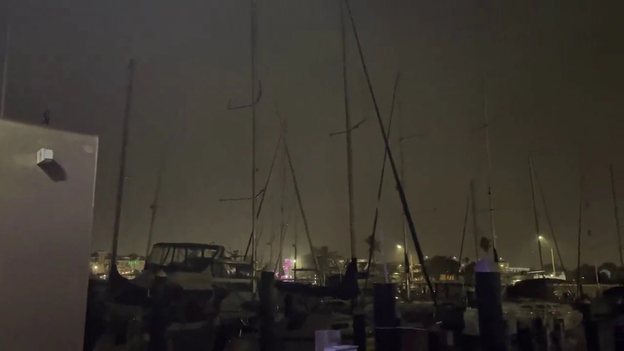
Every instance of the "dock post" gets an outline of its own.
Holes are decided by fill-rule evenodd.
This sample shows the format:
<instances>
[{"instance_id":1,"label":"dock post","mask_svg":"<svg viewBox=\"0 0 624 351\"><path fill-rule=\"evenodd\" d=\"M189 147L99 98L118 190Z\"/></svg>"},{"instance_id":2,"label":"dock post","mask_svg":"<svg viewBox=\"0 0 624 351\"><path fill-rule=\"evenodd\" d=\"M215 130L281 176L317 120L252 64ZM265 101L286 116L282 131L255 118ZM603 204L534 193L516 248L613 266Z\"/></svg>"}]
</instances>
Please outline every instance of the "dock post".
<instances>
[{"instance_id":1,"label":"dock post","mask_svg":"<svg viewBox=\"0 0 624 351\"><path fill-rule=\"evenodd\" d=\"M391 283L376 283L374 286L374 315L375 337L375 350L394 351L400 351L401 347L401 332L398 328L400 324L400 318L397 316L395 290L395 285Z\"/></svg>"},{"instance_id":2,"label":"dock post","mask_svg":"<svg viewBox=\"0 0 624 351\"><path fill-rule=\"evenodd\" d=\"M150 289L149 293L153 303L152 304L150 323L148 350L151 351L164 351L167 347L165 337L167 322L169 318L167 309L168 303L165 295L165 291L167 282L167 275L161 270L155 276Z\"/></svg>"},{"instance_id":3,"label":"dock post","mask_svg":"<svg viewBox=\"0 0 624 351\"><path fill-rule=\"evenodd\" d=\"M443 341L445 348L447 351L464 349L463 340L463 332L465 328L464 311L465 310L455 307L445 312L441 325L441 330L443 337Z\"/></svg>"},{"instance_id":4,"label":"dock post","mask_svg":"<svg viewBox=\"0 0 624 351\"><path fill-rule=\"evenodd\" d=\"M583 324L585 335L586 346L588 350L597 351L601 350L598 330L598 326L592 315L590 302L586 299L582 299L578 307L583 316L582 324Z\"/></svg>"},{"instance_id":5,"label":"dock post","mask_svg":"<svg viewBox=\"0 0 624 351\"><path fill-rule=\"evenodd\" d=\"M274 320L275 322L275 303L273 293L274 289L275 273L272 271L266 271L266 270L261 273L259 288L258 290L260 303L259 316L260 324L259 333L260 351L274 351L275 349Z\"/></svg>"},{"instance_id":6,"label":"dock post","mask_svg":"<svg viewBox=\"0 0 624 351\"><path fill-rule=\"evenodd\" d=\"M476 287L476 296L477 302L479 327L482 350L487 351L508 351L507 331L506 322L503 316L502 306L501 285L501 280L500 271L497 263L488 258L484 258L477 263L475 267Z\"/></svg>"},{"instance_id":7,"label":"dock post","mask_svg":"<svg viewBox=\"0 0 624 351\"><path fill-rule=\"evenodd\" d=\"M354 344L358 346L358 351L366 351L367 340L366 333L366 327L365 314L358 312L354 312L353 319L353 333L354 331L353 338Z\"/></svg>"},{"instance_id":8,"label":"dock post","mask_svg":"<svg viewBox=\"0 0 624 351\"><path fill-rule=\"evenodd\" d=\"M545 321L541 318L534 319L534 334L535 332L534 338L537 344L537 351L549 351L549 342L548 338L549 334Z\"/></svg>"},{"instance_id":9,"label":"dock post","mask_svg":"<svg viewBox=\"0 0 624 351\"><path fill-rule=\"evenodd\" d=\"M614 341L614 345L616 350L624 350L624 316L619 316L615 318L614 322L613 331Z\"/></svg>"},{"instance_id":10,"label":"dock post","mask_svg":"<svg viewBox=\"0 0 624 351\"><path fill-rule=\"evenodd\" d=\"M535 351L534 343L533 338L532 327L524 325L518 323L517 330L517 345L518 351Z\"/></svg>"},{"instance_id":11,"label":"dock post","mask_svg":"<svg viewBox=\"0 0 624 351\"><path fill-rule=\"evenodd\" d=\"M553 330L551 334L552 346L553 351L563 351L563 345L565 342L565 328L563 319L557 317L554 321Z\"/></svg>"}]
</instances>

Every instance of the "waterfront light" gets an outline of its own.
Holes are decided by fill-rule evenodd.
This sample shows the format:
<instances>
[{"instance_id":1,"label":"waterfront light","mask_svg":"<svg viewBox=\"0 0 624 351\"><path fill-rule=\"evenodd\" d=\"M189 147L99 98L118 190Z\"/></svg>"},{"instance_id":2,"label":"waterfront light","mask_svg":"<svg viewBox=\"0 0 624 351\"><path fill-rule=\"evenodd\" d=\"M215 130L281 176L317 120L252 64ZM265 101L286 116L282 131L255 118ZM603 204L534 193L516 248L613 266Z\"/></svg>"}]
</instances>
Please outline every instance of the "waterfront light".
<instances>
[{"instance_id":1,"label":"waterfront light","mask_svg":"<svg viewBox=\"0 0 624 351\"><path fill-rule=\"evenodd\" d=\"M397 249L402 249L402 246L401 245L397 245Z\"/></svg>"}]
</instances>

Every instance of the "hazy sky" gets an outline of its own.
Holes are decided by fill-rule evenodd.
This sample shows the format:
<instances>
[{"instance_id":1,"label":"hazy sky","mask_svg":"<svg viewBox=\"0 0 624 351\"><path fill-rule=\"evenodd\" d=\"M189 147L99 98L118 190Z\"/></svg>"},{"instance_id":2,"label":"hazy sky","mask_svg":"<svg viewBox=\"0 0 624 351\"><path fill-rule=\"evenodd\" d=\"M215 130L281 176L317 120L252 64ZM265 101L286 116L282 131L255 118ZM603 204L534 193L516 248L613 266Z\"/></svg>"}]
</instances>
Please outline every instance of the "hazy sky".
<instances>
[{"instance_id":1,"label":"hazy sky","mask_svg":"<svg viewBox=\"0 0 624 351\"><path fill-rule=\"evenodd\" d=\"M457 1L352 1L353 12L384 119L388 119L394 75L402 71L392 141L396 148L400 117L403 135L424 134L422 138L406 141L406 189L425 254L458 255L469 180L476 179L480 229L490 235L487 199L482 77L487 77L487 113L491 120L492 188L500 255L515 265L537 265L527 159L531 149L567 266L575 263L580 169L584 169L588 202L583 232L592 229L593 237L584 236L586 261L618 260L608 166L614 163L622 208L624 198L624 122L621 115L624 72L622 5L619 1L560 0L554 1ZM167 162L154 241L212 241L243 250L250 228L248 202L218 202L219 198L250 196L250 110L227 111L228 99L241 104L249 101L249 0L126 1L26 0L2 1L1 29L5 27L9 7L11 38L6 115L15 120L38 123L45 108L52 110L52 127L100 135L100 146L93 237L93 249L110 249L126 79L125 68L130 58L136 58L137 70L119 251L144 252L157 171L164 140L168 139ZM288 138L315 246L328 245L346 254L349 249L344 135L330 138L329 133L344 129L338 0L258 0L258 76L265 92L258 108L258 183L265 180L279 132L274 105L289 122ZM348 73L353 122L368 119L353 133L356 225L360 253L365 249L364 238L370 235L383 149L383 145L355 46L353 32L348 31ZM387 177L380 223L386 253L397 256L395 245L402 240L400 207L391 177ZM279 158L259 226L264 246L280 221L279 211L281 163ZM294 223L296 211L291 181L287 182L286 211ZM466 243L466 252L475 256L471 230ZM550 237L543 214L539 216L544 235ZM302 231L300 252L307 252Z\"/></svg>"}]
</instances>

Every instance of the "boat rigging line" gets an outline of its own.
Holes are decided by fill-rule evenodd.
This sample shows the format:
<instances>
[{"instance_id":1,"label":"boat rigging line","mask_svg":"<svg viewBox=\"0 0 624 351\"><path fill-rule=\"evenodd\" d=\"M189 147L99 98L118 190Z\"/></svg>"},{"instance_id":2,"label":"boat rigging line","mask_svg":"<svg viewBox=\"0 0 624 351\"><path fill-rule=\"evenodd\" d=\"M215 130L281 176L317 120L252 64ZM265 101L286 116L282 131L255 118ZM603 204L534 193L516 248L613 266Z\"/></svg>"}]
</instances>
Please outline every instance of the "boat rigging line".
<instances>
[{"instance_id":1,"label":"boat rigging line","mask_svg":"<svg viewBox=\"0 0 624 351\"><path fill-rule=\"evenodd\" d=\"M296 176L294 168L286 139L283 140L283 145L286 156L291 174L292 179L295 193L300 211L301 218L303 222L307 240L310 248L310 251L312 255L315 268L319 277L320 283L324 285L324 279L312 241L307 220ZM275 108L277 117L282 121L283 121L276 104ZM282 123L283 126L286 123Z\"/></svg>"},{"instance_id":2,"label":"boat rigging line","mask_svg":"<svg viewBox=\"0 0 624 351\"><path fill-rule=\"evenodd\" d=\"M406 197L392 153L389 142L381 116L380 111L372 85L359 38L356 26L351 9L349 0L345 0L346 6L355 37L359 55L369 91L375 110L376 116L385 146L385 150L388 156L399 196L410 231L422 269L423 274L429 289L435 307L438 307L435 290L428 274L424 259L424 255L419 241L417 235L415 227L409 208Z\"/></svg>"},{"instance_id":3,"label":"boat rigging line","mask_svg":"<svg viewBox=\"0 0 624 351\"><path fill-rule=\"evenodd\" d=\"M528 159L529 173L530 177L531 193L533 210L535 229L535 238L537 242L540 267L543 272L544 266L542 252L541 237L540 233L539 220L536 202L535 193L534 177L533 162L531 154L529 153ZM553 269L555 268L553 265Z\"/></svg>"},{"instance_id":4,"label":"boat rigging line","mask_svg":"<svg viewBox=\"0 0 624 351\"><path fill-rule=\"evenodd\" d=\"M533 174L541 200L544 210L544 214L546 218L549 228L551 234L553 239L561 267L562 271L565 271L565 266L563 261L561 252L559 248L558 243L551 218L546 201L545 195L536 169L534 166L533 170Z\"/></svg>"},{"instance_id":5,"label":"boat rigging line","mask_svg":"<svg viewBox=\"0 0 624 351\"><path fill-rule=\"evenodd\" d=\"M369 248L367 270L364 287L365 290L367 287L373 256L375 250L374 245L376 238L377 227L378 221L380 204L383 192L383 188L387 158L388 153L384 152L378 188L377 195L376 205L374 214L371 238L371 247ZM400 72L397 72L395 79L393 91L391 109L386 137L389 138L392 125L396 94L400 76Z\"/></svg>"},{"instance_id":6,"label":"boat rigging line","mask_svg":"<svg viewBox=\"0 0 624 351\"><path fill-rule=\"evenodd\" d=\"M162 183L163 176L166 166L166 153L168 142L165 142L162 149L161 158L157 178L153 201L150 207L151 211L151 215L148 233L146 252L145 257L148 258L149 256L152 244L153 233L157 212L159 205L159 201Z\"/></svg>"},{"instance_id":7,"label":"boat rigging line","mask_svg":"<svg viewBox=\"0 0 624 351\"><path fill-rule=\"evenodd\" d=\"M271 175L272 175L279 149L283 141L283 132L280 133L273 156L267 177L265 183L261 192L261 196L259 204L257 209L256 216L256 222L259 217L261 213L266 195L267 190L270 183ZM251 232L243 258L245 261L249 253L249 250L252 245L254 234Z\"/></svg>"},{"instance_id":8,"label":"boat rigging line","mask_svg":"<svg viewBox=\"0 0 624 351\"><path fill-rule=\"evenodd\" d=\"M477 221L477 209L475 189L474 183L474 179L471 179L470 186L470 192L472 207L472 216L473 234L474 238L475 256L475 262L479 262L479 243L478 239L479 231Z\"/></svg>"},{"instance_id":9,"label":"boat rigging line","mask_svg":"<svg viewBox=\"0 0 624 351\"><path fill-rule=\"evenodd\" d=\"M462 268L463 248L464 250L465 236L467 230L468 218L468 217L470 202L470 193L467 197L465 209L465 214L463 224L461 243L460 248L460 252L458 258L459 266L459 270L461 273Z\"/></svg>"}]
</instances>

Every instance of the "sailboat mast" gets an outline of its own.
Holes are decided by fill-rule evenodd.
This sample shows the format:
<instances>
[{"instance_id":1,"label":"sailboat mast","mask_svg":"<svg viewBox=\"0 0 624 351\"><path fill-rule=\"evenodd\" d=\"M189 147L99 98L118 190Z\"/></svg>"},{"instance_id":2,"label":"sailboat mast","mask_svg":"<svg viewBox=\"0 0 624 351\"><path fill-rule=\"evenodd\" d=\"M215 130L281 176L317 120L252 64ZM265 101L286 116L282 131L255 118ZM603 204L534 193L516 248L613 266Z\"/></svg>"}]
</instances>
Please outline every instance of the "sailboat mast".
<instances>
[{"instance_id":1,"label":"sailboat mast","mask_svg":"<svg viewBox=\"0 0 624 351\"><path fill-rule=\"evenodd\" d=\"M346 31L344 17L344 5L342 0L340 2L341 32L342 60L343 86L343 92L345 115L345 126L347 166L348 196L349 224L350 244L351 258L356 260L356 238L354 225L355 219L354 215L353 180L353 163L351 127L350 112L348 93L347 66Z\"/></svg>"},{"instance_id":2,"label":"sailboat mast","mask_svg":"<svg viewBox=\"0 0 624 351\"><path fill-rule=\"evenodd\" d=\"M478 236L477 213L476 196L474 186L474 180L471 180L470 185L470 189L472 208L472 218L473 230L475 250L475 262L479 261L479 245Z\"/></svg>"},{"instance_id":3,"label":"sailboat mast","mask_svg":"<svg viewBox=\"0 0 624 351\"><path fill-rule=\"evenodd\" d=\"M256 179L255 175L256 171L256 102L253 100L256 99L256 67L255 63L256 57L256 9L254 0L250 0L250 47L251 97L252 101L251 108L252 130L251 175L251 216L252 250L252 267L253 271L252 275L254 282L256 277L257 251L256 222Z\"/></svg>"},{"instance_id":4,"label":"sailboat mast","mask_svg":"<svg viewBox=\"0 0 624 351\"><path fill-rule=\"evenodd\" d=\"M544 268L541 241L539 222L535 195L534 176L532 156L529 153L528 159L530 180L533 211L534 215L535 233L538 249L540 268L542 271Z\"/></svg>"},{"instance_id":5,"label":"sailboat mast","mask_svg":"<svg viewBox=\"0 0 624 351\"><path fill-rule=\"evenodd\" d=\"M582 172L580 176L579 189L580 193L579 196L579 202L578 223L577 246L577 293L578 293L577 297L581 296L583 292L583 287L582 287L580 267L581 265L581 238L582 230L583 208L583 202L584 198L583 194L584 190L584 177Z\"/></svg>"},{"instance_id":6,"label":"sailboat mast","mask_svg":"<svg viewBox=\"0 0 624 351\"><path fill-rule=\"evenodd\" d=\"M408 238L406 222L404 216L401 216L403 237L404 264L406 265L405 275L406 293L406 297L408 301L410 300L411 288L411 281L410 279L412 266L411 265L411 261L408 254ZM406 187L405 172L405 167L404 150L403 146L404 138L402 132L403 131L402 118L401 102L399 100L399 146L400 168L400 176L401 182L405 190ZM385 168L385 161L384 166Z\"/></svg>"},{"instance_id":7,"label":"sailboat mast","mask_svg":"<svg viewBox=\"0 0 624 351\"><path fill-rule=\"evenodd\" d=\"M381 135L383 139L387 157L391 167L392 173L401 203L415 247L417 255L422 266L422 272L430 292L435 309L438 306L435 292L424 261L424 256L411 214L405 193L401 183L399 172L391 150L389 141L381 115L379 107L371 81L370 75L367 67L362 48L353 16L348 0L346 0L346 6L354 36L363 72L365 76L368 89L374 108L376 117Z\"/></svg>"},{"instance_id":8,"label":"sailboat mast","mask_svg":"<svg viewBox=\"0 0 624 351\"><path fill-rule=\"evenodd\" d=\"M135 62L132 58L129 63L128 68L128 79L126 97L126 103L123 120L119 170L117 189L114 220L113 235L112 251L110 267L115 269L118 250L118 244L121 212L124 188L125 180L125 175L126 159L128 139L128 133L129 121L132 108L132 100L135 69Z\"/></svg>"},{"instance_id":9,"label":"sailboat mast","mask_svg":"<svg viewBox=\"0 0 624 351\"><path fill-rule=\"evenodd\" d=\"M462 268L463 253L465 240L465 236L467 229L470 200L470 196L468 196L466 201L465 214L463 225L461 242L460 246L460 250L458 258L459 265L460 267L459 271L461 272Z\"/></svg>"},{"instance_id":10,"label":"sailboat mast","mask_svg":"<svg viewBox=\"0 0 624 351\"><path fill-rule=\"evenodd\" d=\"M485 138L487 162L487 181L488 201L489 209L488 207L491 228L494 259L495 263L499 261L499 255L497 249L497 239L495 221L495 215L493 205L492 193L491 186L491 178L492 160L490 142L489 127L489 123L487 109L487 102L486 93L487 93L485 80L484 78L483 91L483 110L485 122Z\"/></svg>"},{"instance_id":11,"label":"sailboat mast","mask_svg":"<svg viewBox=\"0 0 624 351\"><path fill-rule=\"evenodd\" d=\"M277 270L279 273L282 261L284 240L287 229L286 219L284 216L285 192L286 190L286 176L287 172L286 167L286 156L285 151L282 147L282 161L281 159L282 167L282 180L281 178L282 186L281 196L280 211L281 222L280 225L280 235L279 246L278 261Z\"/></svg>"},{"instance_id":12,"label":"sailboat mast","mask_svg":"<svg viewBox=\"0 0 624 351\"><path fill-rule=\"evenodd\" d=\"M307 239L313 259L314 264L321 283L325 282L324 281L318 260L312 241L307 220L304 209L294 169L286 140L284 140L284 148L286 153L287 159L289 166L296 196Z\"/></svg>"},{"instance_id":13,"label":"sailboat mast","mask_svg":"<svg viewBox=\"0 0 624 351\"><path fill-rule=\"evenodd\" d=\"M298 233L297 218L295 217L293 225L294 242L293 246L294 252L293 251L294 256L293 273L293 280L296 284L297 280L297 269L298 257L297 253L298 237Z\"/></svg>"},{"instance_id":14,"label":"sailboat mast","mask_svg":"<svg viewBox=\"0 0 624 351\"><path fill-rule=\"evenodd\" d=\"M149 255L152 244L153 233L155 221L157 213L160 194L161 185L166 163L166 148L163 148L157 178L156 186L153 201L150 207L151 211L151 215L148 236L147 241L147 245L145 257L149 257Z\"/></svg>"},{"instance_id":15,"label":"sailboat mast","mask_svg":"<svg viewBox=\"0 0 624 351\"><path fill-rule=\"evenodd\" d=\"M11 24L7 23L5 43L5 50L3 63L2 80L2 84L0 102L0 119L4 119L5 104L6 98L6 94L8 75L7 77L8 71L8 65L10 45L10 25Z\"/></svg>"},{"instance_id":16,"label":"sailboat mast","mask_svg":"<svg viewBox=\"0 0 624 351\"><path fill-rule=\"evenodd\" d=\"M400 177L402 185L406 190L405 167L404 150L403 146L404 138L402 131L403 131L401 102L399 101L399 145L400 169ZM402 218L403 244L404 250L407 250L407 239L408 239L405 219L402 215Z\"/></svg>"},{"instance_id":17,"label":"sailboat mast","mask_svg":"<svg viewBox=\"0 0 624 351\"><path fill-rule=\"evenodd\" d=\"M619 212L618 208L616 188L615 184L614 169L612 163L610 167L611 189L612 193L614 212L615 221L616 229L616 233L618 245L619 258L621 266L624 266L624 261L622 249L622 240L620 230Z\"/></svg>"}]
</instances>

